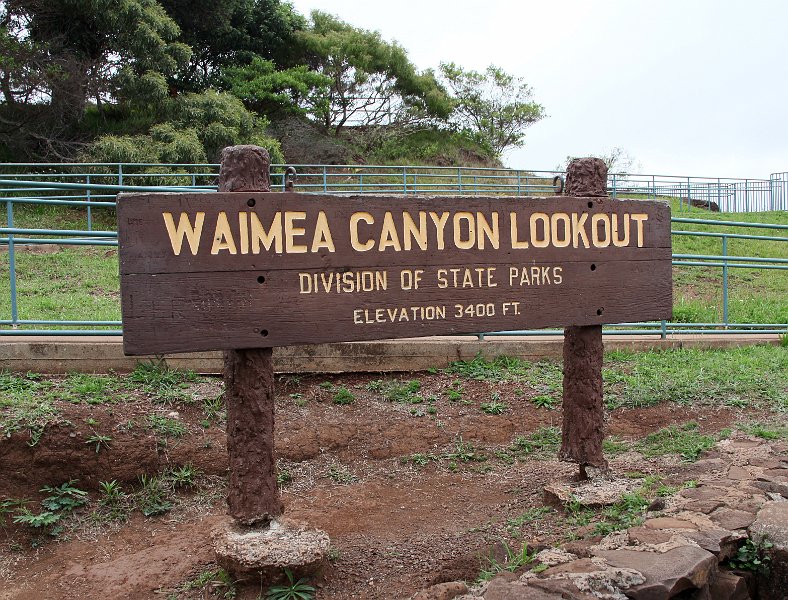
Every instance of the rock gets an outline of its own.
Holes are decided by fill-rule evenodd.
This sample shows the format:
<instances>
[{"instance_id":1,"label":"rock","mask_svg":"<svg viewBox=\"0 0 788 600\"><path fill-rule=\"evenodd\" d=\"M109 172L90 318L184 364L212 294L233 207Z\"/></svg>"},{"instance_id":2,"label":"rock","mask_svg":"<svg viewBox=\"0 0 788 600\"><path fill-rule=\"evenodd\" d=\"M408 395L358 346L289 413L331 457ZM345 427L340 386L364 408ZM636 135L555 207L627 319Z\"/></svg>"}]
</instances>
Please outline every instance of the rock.
<instances>
[{"instance_id":1,"label":"rock","mask_svg":"<svg viewBox=\"0 0 788 600\"><path fill-rule=\"evenodd\" d=\"M628 531L630 545L643 546L652 546L668 542L674 535L670 532L642 527L632 527Z\"/></svg>"},{"instance_id":2,"label":"rock","mask_svg":"<svg viewBox=\"0 0 788 600\"><path fill-rule=\"evenodd\" d=\"M593 540L586 539L582 540L576 540L563 544L563 549L568 552L576 555L581 558L588 558L594 554L592 548L597 542Z\"/></svg>"},{"instance_id":3,"label":"rock","mask_svg":"<svg viewBox=\"0 0 788 600\"><path fill-rule=\"evenodd\" d=\"M742 541L747 537L746 533L730 531L722 529L704 529L698 531L682 532L682 536L697 543L703 549L715 554L719 562L723 562L734 555Z\"/></svg>"},{"instance_id":4,"label":"rock","mask_svg":"<svg viewBox=\"0 0 788 600\"><path fill-rule=\"evenodd\" d=\"M745 580L741 577L726 571L719 571L710 583L709 588L712 600L750 600L750 595Z\"/></svg>"},{"instance_id":5,"label":"rock","mask_svg":"<svg viewBox=\"0 0 788 600\"><path fill-rule=\"evenodd\" d=\"M649 504L647 508L647 512L655 512L664 510L666 507L666 503L664 498L658 497Z\"/></svg>"},{"instance_id":6,"label":"rock","mask_svg":"<svg viewBox=\"0 0 788 600\"><path fill-rule=\"evenodd\" d=\"M788 468L771 468L767 469L763 472L763 477L788 477Z\"/></svg>"},{"instance_id":7,"label":"rock","mask_svg":"<svg viewBox=\"0 0 788 600\"><path fill-rule=\"evenodd\" d=\"M746 529L755 519L755 515L749 512L727 508L720 508L709 515L712 521L724 529L732 530L741 529Z\"/></svg>"},{"instance_id":8,"label":"rock","mask_svg":"<svg viewBox=\"0 0 788 600\"><path fill-rule=\"evenodd\" d=\"M465 582L457 581L437 584L419 592L412 596L412 600L452 600L460 595L468 593L468 588Z\"/></svg>"},{"instance_id":9,"label":"rock","mask_svg":"<svg viewBox=\"0 0 788 600\"><path fill-rule=\"evenodd\" d=\"M710 473L708 472L723 470L729 463L719 458L704 458L690 465L689 469L703 473Z\"/></svg>"},{"instance_id":10,"label":"rock","mask_svg":"<svg viewBox=\"0 0 788 600\"><path fill-rule=\"evenodd\" d=\"M757 513L757 517L750 527L750 535L754 542L758 543L766 537L773 544L775 549L788 550L788 502L769 502Z\"/></svg>"},{"instance_id":11,"label":"rock","mask_svg":"<svg viewBox=\"0 0 788 600\"><path fill-rule=\"evenodd\" d=\"M708 514L725 505L721 500L694 500L683 505L682 509Z\"/></svg>"},{"instance_id":12,"label":"rock","mask_svg":"<svg viewBox=\"0 0 788 600\"><path fill-rule=\"evenodd\" d=\"M713 554L694 546L685 546L670 550L662 554L649 553L630 550L618 550L602 551L597 554L614 566L639 571L645 578L645 582L627 589L627 597L637 600L658 600L671 598L685 590L700 589L706 586L712 573L716 570L717 560Z\"/></svg>"},{"instance_id":13,"label":"rock","mask_svg":"<svg viewBox=\"0 0 788 600\"><path fill-rule=\"evenodd\" d=\"M526 584L518 581L510 581L508 578L499 576L490 581L484 593L484 600L558 600L562 598L562 594L546 591Z\"/></svg>"},{"instance_id":14,"label":"rock","mask_svg":"<svg viewBox=\"0 0 788 600\"><path fill-rule=\"evenodd\" d=\"M785 592L788 588L788 502L767 502L759 512L754 522L750 527L750 536L756 544L761 544L765 538L774 545L767 551L772 562L768 575L763 573L758 576L758 597L764 600L785 600Z\"/></svg>"},{"instance_id":15,"label":"rock","mask_svg":"<svg viewBox=\"0 0 788 600\"><path fill-rule=\"evenodd\" d=\"M719 205L715 202L707 199L687 198L681 198L685 202L689 202L693 207L707 209L711 212L719 212L720 210Z\"/></svg>"},{"instance_id":16,"label":"rock","mask_svg":"<svg viewBox=\"0 0 788 600\"><path fill-rule=\"evenodd\" d=\"M739 466L734 465L730 467L728 472L727 477L734 480L744 480L751 479L753 476L751 472L744 468Z\"/></svg>"},{"instance_id":17,"label":"rock","mask_svg":"<svg viewBox=\"0 0 788 600\"><path fill-rule=\"evenodd\" d=\"M534 562L542 564L550 567L572 561L577 560L578 556L576 555L561 549L546 549L541 551L534 556Z\"/></svg>"},{"instance_id":18,"label":"rock","mask_svg":"<svg viewBox=\"0 0 788 600\"><path fill-rule=\"evenodd\" d=\"M627 597L621 592L635 585L643 583L645 579L642 574L635 570L610 566L603 560L597 557L592 559L582 559L559 565L548 569L539 575L539 579L529 581L530 585L561 592L568 598L605 598L613 600L623 600ZM566 595L574 589L578 591L571 595Z\"/></svg>"},{"instance_id":19,"label":"rock","mask_svg":"<svg viewBox=\"0 0 788 600\"><path fill-rule=\"evenodd\" d=\"M779 494L785 498L788 498L788 484L771 481L755 481L751 484L759 489L769 493L775 493Z\"/></svg>"},{"instance_id":20,"label":"rock","mask_svg":"<svg viewBox=\"0 0 788 600\"><path fill-rule=\"evenodd\" d=\"M752 458L747 462L752 466L753 466L765 469L780 468L784 461L776 458Z\"/></svg>"},{"instance_id":21,"label":"rock","mask_svg":"<svg viewBox=\"0 0 788 600\"><path fill-rule=\"evenodd\" d=\"M539 580L531 582L529 586L533 589L537 589L550 594L549 598L561 598L565 600L598 600L599 597L586 592L580 591L571 580L551 579L553 580ZM626 597L622 595L620 600L625 600ZM615 598L615 596L610 596L610 598Z\"/></svg>"},{"instance_id":22,"label":"rock","mask_svg":"<svg viewBox=\"0 0 788 600\"><path fill-rule=\"evenodd\" d=\"M547 504L559 508L563 508L571 501L586 507L599 507L612 505L619 501L624 494L632 492L637 486L637 482L624 478L600 478L577 482L552 482L544 487L544 497Z\"/></svg>"},{"instance_id":23,"label":"rock","mask_svg":"<svg viewBox=\"0 0 788 600\"><path fill-rule=\"evenodd\" d=\"M284 568L289 569L295 577L311 576L324 565L330 542L329 537L325 532L286 518L280 518L266 527L242 527L228 519L215 528L212 536L218 564L239 580L248 580L265 585L281 582L284 576Z\"/></svg>"},{"instance_id":24,"label":"rock","mask_svg":"<svg viewBox=\"0 0 788 600\"><path fill-rule=\"evenodd\" d=\"M745 450L749 449L756 448L762 445L762 441L750 440L734 440L730 442L729 447L735 450Z\"/></svg>"},{"instance_id":25,"label":"rock","mask_svg":"<svg viewBox=\"0 0 788 600\"><path fill-rule=\"evenodd\" d=\"M685 498L697 500L702 500L721 499L725 494L725 490L710 486L697 486L699 487L683 489L679 493L679 495Z\"/></svg>"},{"instance_id":26,"label":"rock","mask_svg":"<svg viewBox=\"0 0 788 600\"><path fill-rule=\"evenodd\" d=\"M692 523L688 521L671 517L657 517L659 518L649 519L644 522L643 526L648 529L658 530L659 529L690 529L695 530L696 526Z\"/></svg>"}]
</instances>

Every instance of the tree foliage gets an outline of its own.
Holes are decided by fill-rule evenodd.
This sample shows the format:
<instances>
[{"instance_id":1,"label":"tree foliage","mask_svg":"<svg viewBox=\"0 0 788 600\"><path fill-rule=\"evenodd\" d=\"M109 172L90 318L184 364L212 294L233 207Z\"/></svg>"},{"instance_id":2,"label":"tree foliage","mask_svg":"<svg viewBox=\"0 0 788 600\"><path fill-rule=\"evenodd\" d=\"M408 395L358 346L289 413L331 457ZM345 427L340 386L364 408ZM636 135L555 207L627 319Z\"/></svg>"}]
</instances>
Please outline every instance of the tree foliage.
<instances>
[{"instance_id":1,"label":"tree foliage","mask_svg":"<svg viewBox=\"0 0 788 600\"><path fill-rule=\"evenodd\" d=\"M219 84L223 70L229 67L249 65L253 60L260 58L274 63L278 68L291 66L294 55L294 33L306 27L306 19L295 11L290 4L276 0L160 0L161 4L182 31L181 39L193 49L190 61L178 70L172 82L179 90L200 91Z\"/></svg>"},{"instance_id":2,"label":"tree foliage","mask_svg":"<svg viewBox=\"0 0 788 600\"><path fill-rule=\"evenodd\" d=\"M544 108L533 100L533 91L522 79L508 74L498 67L491 65L483 72L464 69L454 63L441 63L440 70L443 80L450 91L454 101L454 112L451 120L455 125L470 132L480 144L485 145L494 156L499 157L508 149L524 145L526 128L545 117Z\"/></svg>"},{"instance_id":3,"label":"tree foliage","mask_svg":"<svg viewBox=\"0 0 788 600\"><path fill-rule=\"evenodd\" d=\"M3 90L6 101L12 103L21 101L40 103L48 99L52 115L65 123L72 123L82 117L88 98L95 99L97 103L116 94L121 87L158 74L170 75L189 58L191 51L187 45L177 41L180 30L155 0L6 0L3 4L6 41L11 47L9 66L2 76L9 79L9 88ZM36 83L36 93L28 93L26 84L16 76L26 73L19 61L24 60L45 77ZM40 67L43 63L49 66L41 72Z\"/></svg>"},{"instance_id":4,"label":"tree foliage","mask_svg":"<svg viewBox=\"0 0 788 600\"><path fill-rule=\"evenodd\" d=\"M222 85L234 95L242 100L247 107L259 113L267 114L285 112L317 117L323 114L328 108L326 100L331 83L330 78L303 65L278 71L273 62L256 56L249 65L225 68Z\"/></svg>"},{"instance_id":5,"label":"tree foliage","mask_svg":"<svg viewBox=\"0 0 788 600\"><path fill-rule=\"evenodd\" d=\"M189 93L168 101L164 122L154 125L146 135L108 135L100 137L86 148L82 156L86 160L100 162L132 162L195 163L218 162L223 147L239 144L253 144L265 147L269 150L273 162L284 162L279 143L265 134L267 120L256 116L245 108L239 99L229 94L209 90L202 93Z\"/></svg>"},{"instance_id":6,"label":"tree foliage","mask_svg":"<svg viewBox=\"0 0 788 600\"><path fill-rule=\"evenodd\" d=\"M493 66L483 73L466 71L452 63L441 65L440 78L431 70L419 71L399 44L384 40L378 32L357 28L329 14L315 10L308 21L285 0L9 0L0 0L0 156L44 160L71 160L81 157L92 160L146 162L201 162L217 160L222 146L241 143L258 143L269 148L275 161L284 161L279 144L265 133L271 119L296 121L314 133L313 125L336 137L329 145L348 149L348 157L381 156L392 162L399 151L423 161L433 156L449 162L453 156L485 154L495 159L506 149L523 143L523 129L543 117L543 108L532 101L529 86ZM444 153L438 140L452 136L454 151Z\"/></svg>"},{"instance_id":7,"label":"tree foliage","mask_svg":"<svg viewBox=\"0 0 788 600\"><path fill-rule=\"evenodd\" d=\"M387 123L406 123L437 117L447 117L451 110L449 99L431 71L419 73L409 59L405 50L399 44L384 41L379 33L356 28L329 14L314 10L311 14L312 26L306 30L297 32L296 37L303 51L306 64L314 71L326 77L330 84L327 90L321 90L324 95L312 101L313 115L326 131L337 134L348 124L371 126Z\"/></svg>"}]
</instances>

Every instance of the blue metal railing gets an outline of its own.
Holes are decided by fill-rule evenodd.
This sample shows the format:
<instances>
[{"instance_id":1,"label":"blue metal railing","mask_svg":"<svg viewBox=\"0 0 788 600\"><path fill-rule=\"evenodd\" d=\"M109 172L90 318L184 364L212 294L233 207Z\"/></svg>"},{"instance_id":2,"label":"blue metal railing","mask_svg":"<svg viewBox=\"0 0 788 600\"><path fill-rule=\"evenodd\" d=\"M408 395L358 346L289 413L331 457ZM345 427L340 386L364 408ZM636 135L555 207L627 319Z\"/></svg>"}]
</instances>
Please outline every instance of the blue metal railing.
<instances>
[{"instance_id":1,"label":"blue metal railing","mask_svg":"<svg viewBox=\"0 0 788 600\"><path fill-rule=\"evenodd\" d=\"M298 172L298 189L304 192L459 194L549 195L554 193L552 179L559 171L492 168L367 165L327 165L305 164L295 166ZM83 192L79 198L89 202L111 198L100 186L148 185L214 190L219 164L99 163L2 163L0 167L0 179L28 181L28 187L0 185L0 196L35 191L39 194L45 191L41 181L81 184ZM644 174L613 173L607 178L611 197L634 196L655 199L676 199L679 211L692 205L716 208L723 212L750 212L788 210L788 173L774 173L767 179L750 179ZM284 165L271 165L272 184L275 188L284 189ZM51 186L46 192L68 189ZM88 220L90 224L92 208L88 206Z\"/></svg>"},{"instance_id":2,"label":"blue metal railing","mask_svg":"<svg viewBox=\"0 0 788 600\"><path fill-rule=\"evenodd\" d=\"M120 335L121 321L19 319L15 244L53 244L73 246L117 246L117 232L93 230L93 209L114 209L115 193L122 191L142 192L181 191L199 192L215 190L215 186L204 179L217 177L212 165L124 165L112 165L113 173L85 173L87 169L103 168L109 165L77 164L77 173L28 173L0 178L0 201L6 204L6 227L0 227L0 245L8 249L11 319L0 319L0 335ZM389 183L391 172L345 174L342 169L365 170L361 167L305 166L301 164L298 191L343 192L368 193L372 192L433 193L516 193L520 195L553 194L552 172L517 174L515 190L510 176L504 177L495 169L392 167L401 178L398 183ZM609 333L624 334L658 333L663 337L670 333L742 333L756 331L763 333L788 333L787 323L730 323L729 318L729 270L739 268L788 270L788 258L735 256L728 254L729 239L748 239L775 242L788 241L788 237L740 233L674 230L672 235L720 238L722 243L721 254L673 254L673 265L690 267L713 267L722 269L722 321L718 323L633 323L617 325ZM14 207L18 204L85 207L87 219L87 229L35 229L14 227ZM676 224L710 225L787 231L788 225L674 217L671 221ZM147 185L145 178L189 176L188 185ZM559 332L555 330L498 332L494 335L551 335ZM284 186L283 173L277 173L274 165L272 179L275 186ZM82 178L86 181L36 180L41 177ZM192 172L165 173L163 168L188 167ZM150 169L143 173L127 172L131 167ZM620 197L625 194L623 186L612 188ZM103 178L115 178L116 183L97 183ZM25 329L32 326L50 326L49 329ZM141 185L133 185L128 181L139 181ZM84 329L89 327L101 327L106 329Z\"/></svg>"}]
</instances>

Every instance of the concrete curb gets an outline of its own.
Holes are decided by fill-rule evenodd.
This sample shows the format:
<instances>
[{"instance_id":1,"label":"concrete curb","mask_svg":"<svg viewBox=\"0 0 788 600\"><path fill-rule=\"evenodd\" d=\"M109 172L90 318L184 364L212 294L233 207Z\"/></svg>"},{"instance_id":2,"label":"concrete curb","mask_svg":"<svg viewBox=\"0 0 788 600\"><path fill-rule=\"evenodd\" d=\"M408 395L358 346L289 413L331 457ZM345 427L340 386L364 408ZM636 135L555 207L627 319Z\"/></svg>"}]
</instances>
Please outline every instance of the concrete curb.
<instances>
[{"instance_id":1,"label":"concrete curb","mask_svg":"<svg viewBox=\"0 0 788 600\"><path fill-rule=\"evenodd\" d=\"M517 337L489 336L483 340L467 337L444 337L294 346L274 349L274 365L277 372L293 373L374 372L414 371L444 367L456 360L469 360L480 354L488 359L503 355L532 360L562 357L563 336ZM0 370L57 374L72 372L101 373L110 371L129 372L140 362L165 362L170 367L210 374L221 373L223 361L221 352L186 353L162 356L134 357L124 356L121 337L18 336L0 338ZM656 349L695 348L703 349L722 348L759 344L779 345L780 335L740 335L710 334L706 335L675 335L662 339L657 336L624 336L606 335L604 339L605 350L625 350L640 351Z\"/></svg>"}]
</instances>

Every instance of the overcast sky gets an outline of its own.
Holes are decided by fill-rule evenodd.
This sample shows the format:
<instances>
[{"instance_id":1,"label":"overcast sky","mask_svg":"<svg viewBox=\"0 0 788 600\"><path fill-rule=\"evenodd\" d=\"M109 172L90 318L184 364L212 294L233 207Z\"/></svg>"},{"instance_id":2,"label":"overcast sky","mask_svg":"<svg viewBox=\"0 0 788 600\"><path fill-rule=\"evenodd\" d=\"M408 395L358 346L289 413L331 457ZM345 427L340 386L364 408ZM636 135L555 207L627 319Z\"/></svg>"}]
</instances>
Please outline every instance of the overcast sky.
<instances>
[{"instance_id":1,"label":"overcast sky","mask_svg":"<svg viewBox=\"0 0 788 600\"><path fill-rule=\"evenodd\" d=\"M552 169L570 155L598 154L620 146L639 162L643 173L707 176L767 178L771 172L788 171L788 3L783 0L605 0L479 1L459 0L399 0L395 2L352 0L293 0L296 9L307 16L313 8L329 12L358 27L379 31L386 40L399 42L419 69L436 68L441 61L457 63L465 68L481 70L492 63L525 80L534 90L534 98L545 107L548 117L528 129L525 146L506 155L505 163L513 168Z\"/></svg>"}]
</instances>

